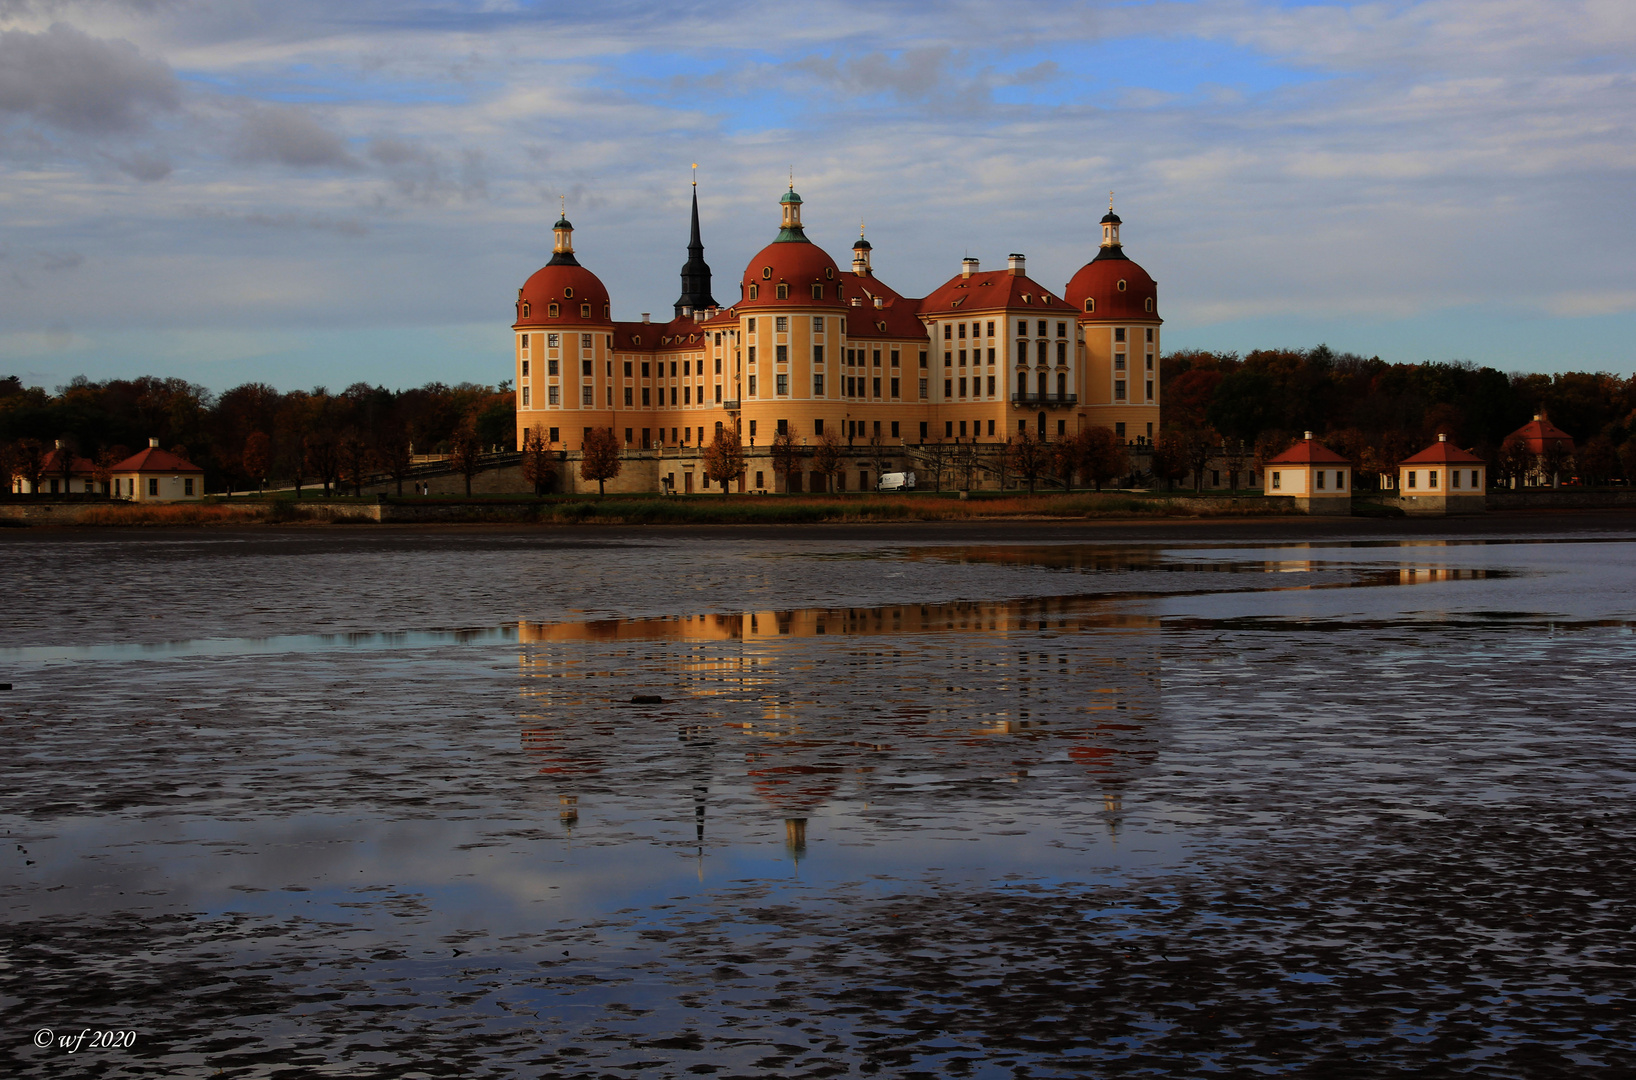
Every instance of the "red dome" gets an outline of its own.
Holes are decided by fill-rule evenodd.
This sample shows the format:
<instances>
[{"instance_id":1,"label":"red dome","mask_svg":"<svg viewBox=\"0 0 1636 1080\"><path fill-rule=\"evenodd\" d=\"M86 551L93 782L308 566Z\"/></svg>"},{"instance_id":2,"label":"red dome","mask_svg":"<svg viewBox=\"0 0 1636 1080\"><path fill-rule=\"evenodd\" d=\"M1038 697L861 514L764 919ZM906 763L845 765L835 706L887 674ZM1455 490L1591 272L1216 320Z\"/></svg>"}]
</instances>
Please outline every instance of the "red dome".
<instances>
[{"instance_id":1,"label":"red dome","mask_svg":"<svg viewBox=\"0 0 1636 1080\"><path fill-rule=\"evenodd\" d=\"M776 241L758 252L748 264L742 278L742 297L735 306L739 308L779 307L844 306L846 302L839 296L845 277L830 256L815 244L803 241ZM788 286L788 298L778 300L776 287L780 283ZM813 296L813 285L823 286L821 299ZM757 289L756 299L751 299L750 288L753 284Z\"/></svg>"},{"instance_id":2,"label":"red dome","mask_svg":"<svg viewBox=\"0 0 1636 1080\"><path fill-rule=\"evenodd\" d=\"M1065 287L1064 298L1082 317L1088 315L1094 318L1158 320L1156 284L1148 273L1128 258L1099 256L1080 269ZM1087 311L1086 300L1094 300L1093 310Z\"/></svg>"},{"instance_id":3,"label":"red dome","mask_svg":"<svg viewBox=\"0 0 1636 1080\"><path fill-rule=\"evenodd\" d=\"M553 262L536 271L525 283L517 300L517 320L513 327L519 328L590 324L606 326L612 322L608 291L596 275L577 263ZM553 302L557 305L558 315L553 318L550 313ZM584 315L585 305L589 305L589 316Z\"/></svg>"}]
</instances>

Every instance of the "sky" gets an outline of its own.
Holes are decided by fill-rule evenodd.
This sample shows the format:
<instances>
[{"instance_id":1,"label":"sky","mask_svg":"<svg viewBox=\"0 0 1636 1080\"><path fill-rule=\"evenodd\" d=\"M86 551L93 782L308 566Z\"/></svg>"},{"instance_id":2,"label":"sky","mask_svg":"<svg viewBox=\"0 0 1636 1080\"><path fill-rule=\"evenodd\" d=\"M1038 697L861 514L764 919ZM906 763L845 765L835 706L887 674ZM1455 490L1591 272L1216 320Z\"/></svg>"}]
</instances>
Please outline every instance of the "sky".
<instances>
[{"instance_id":1,"label":"sky","mask_svg":"<svg viewBox=\"0 0 1636 1080\"><path fill-rule=\"evenodd\" d=\"M1361 3L1289 0L736 3L731 0L575 4L469 0L0 0L0 371L51 389L75 377L180 376L219 391L252 380L284 389L508 379L515 289L550 256L551 226L565 200L579 258L609 286L616 319L668 315L679 291L695 162L705 245L720 300L733 300L745 262L777 233L778 199L794 176L809 234L844 265L862 223L878 275L904 295L926 295L973 255L989 267L1024 252L1030 276L1056 290L1094 253L1112 190L1127 252L1158 280L1165 350L1316 346L1404 362L1465 360L1513 371L1636 369L1636 5L1626 0L1395 0Z\"/></svg>"}]
</instances>

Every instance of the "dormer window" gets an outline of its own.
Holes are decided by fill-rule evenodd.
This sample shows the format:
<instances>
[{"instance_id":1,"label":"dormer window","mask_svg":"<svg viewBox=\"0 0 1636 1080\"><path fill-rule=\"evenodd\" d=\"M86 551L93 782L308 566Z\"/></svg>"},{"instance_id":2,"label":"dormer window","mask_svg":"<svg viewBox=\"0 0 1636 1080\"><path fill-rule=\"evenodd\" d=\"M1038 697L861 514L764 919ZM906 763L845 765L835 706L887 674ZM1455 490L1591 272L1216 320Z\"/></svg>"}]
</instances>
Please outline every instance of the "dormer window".
<instances>
[{"instance_id":1,"label":"dormer window","mask_svg":"<svg viewBox=\"0 0 1636 1080\"><path fill-rule=\"evenodd\" d=\"M1152 312L1154 308L1154 303L1153 298L1149 297L1144 300L1144 309L1148 312Z\"/></svg>"},{"instance_id":2,"label":"dormer window","mask_svg":"<svg viewBox=\"0 0 1636 1080\"><path fill-rule=\"evenodd\" d=\"M520 311L522 319L530 316L530 306L529 302L525 301L521 305Z\"/></svg>"},{"instance_id":3,"label":"dormer window","mask_svg":"<svg viewBox=\"0 0 1636 1080\"><path fill-rule=\"evenodd\" d=\"M583 319L587 319L591 318L591 306L588 302L581 305L581 316Z\"/></svg>"},{"instance_id":4,"label":"dormer window","mask_svg":"<svg viewBox=\"0 0 1636 1080\"><path fill-rule=\"evenodd\" d=\"M555 302L549 303L548 312L550 318L557 318L559 315L559 305Z\"/></svg>"},{"instance_id":5,"label":"dormer window","mask_svg":"<svg viewBox=\"0 0 1636 1080\"><path fill-rule=\"evenodd\" d=\"M611 319L611 303L605 303L603 315L604 319Z\"/></svg>"},{"instance_id":6,"label":"dormer window","mask_svg":"<svg viewBox=\"0 0 1636 1080\"><path fill-rule=\"evenodd\" d=\"M570 286L564 289L564 298L572 298L574 294L573 290Z\"/></svg>"},{"instance_id":7,"label":"dormer window","mask_svg":"<svg viewBox=\"0 0 1636 1080\"><path fill-rule=\"evenodd\" d=\"M1125 279L1121 279L1116 283L1117 290L1123 292L1127 290L1127 282Z\"/></svg>"},{"instance_id":8,"label":"dormer window","mask_svg":"<svg viewBox=\"0 0 1636 1080\"><path fill-rule=\"evenodd\" d=\"M780 284L775 287L775 298L780 299L788 299L788 288L787 284Z\"/></svg>"},{"instance_id":9,"label":"dormer window","mask_svg":"<svg viewBox=\"0 0 1636 1080\"><path fill-rule=\"evenodd\" d=\"M1089 313L1094 312L1095 308L1095 303L1093 298L1087 298L1084 303L1084 310Z\"/></svg>"},{"instance_id":10,"label":"dormer window","mask_svg":"<svg viewBox=\"0 0 1636 1080\"><path fill-rule=\"evenodd\" d=\"M761 276L763 280L770 280L772 273L772 269L769 265L762 268Z\"/></svg>"},{"instance_id":11,"label":"dormer window","mask_svg":"<svg viewBox=\"0 0 1636 1080\"><path fill-rule=\"evenodd\" d=\"M752 283L748 288L748 299L753 300L757 299L758 293L758 286Z\"/></svg>"},{"instance_id":12,"label":"dormer window","mask_svg":"<svg viewBox=\"0 0 1636 1080\"><path fill-rule=\"evenodd\" d=\"M826 267L825 274L826 278L833 279L834 275L834 267Z\"/></svg>"},{"instance_id":13,"label":"dormer window","mask_svg":"<svg viewBox=\"0 0 1636 1080\"><path fill-rule=\"evenodd\" d=\"M813 298L822 300L824 291L824 286L820 284L814 284L811 288Z\"/></svg>"}]
</instances>

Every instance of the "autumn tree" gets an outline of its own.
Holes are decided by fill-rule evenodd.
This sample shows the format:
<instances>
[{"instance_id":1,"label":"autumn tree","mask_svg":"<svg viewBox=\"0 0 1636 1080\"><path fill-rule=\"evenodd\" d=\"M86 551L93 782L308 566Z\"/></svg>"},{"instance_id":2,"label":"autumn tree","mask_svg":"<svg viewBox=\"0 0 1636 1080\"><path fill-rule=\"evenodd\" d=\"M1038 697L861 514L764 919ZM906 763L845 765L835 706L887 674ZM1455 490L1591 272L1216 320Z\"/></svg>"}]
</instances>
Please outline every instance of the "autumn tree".
<instances>
[{"instance_id":1,"label":"autumn tree","mask_svg":"<svg viewBox=\"0 0 1636 1080\"><path fill-rule=\"evenodd\" d=\"M1230 491L1237 492L1239 475L1243 472L1251 457L1251 450L1242 439L1229 438L1224 440L1220 452L1224 469L1228 474Z\"/></svg>"},{"instance_id":2,"label":"autumn tree","mask_svg":"<svg viewBox=\"0 0 1636 1080\"><path fill-rule=\"evenodd\" d=\"M15 448L13 465L14 474L25 482L30 492L38 496L45 469L46 452L43 444L38 439L26 437L15 443Z\"/></svg>"},{"instance_id":3,"label":"autumn tree","mask_svg":"<svg viewBox=\"0 0 1636 1080\"><path fill-rule=\"evenodd\" d=\"M536 427L525 429L521 451L521 469L524 479L532 485L536 497L543 495L546 487L556 479L556 474L549 457L547 447L540 429Z\"/></svg>"},{"instance_id":4,"label":"autumn tree","mask_svg":"<svg viewBox=\"0 0 1636 1080\"><path fill-rule=\"evenodd\" d=\"M950 455L950 447L940 438L933 442L920 444L920 456L933 476L934 490L940 492L944 471L947 467Z\"/></svg>"},{"instance_id":5,"label":"autumn tree","mask_svg":"<svg viewBox=\"0 0 1636 1080\"><path fill-rule=\"evenodd\" d=\"M256 487L259 495L262 491L272 463L272 439L263 431L252 431L246 438L241 459L241 466L245 475Z\"/></svg>"},{"instance_id":6,"label":"autumn tree","mask_svg":"<svg viewBox=\"0 0 1636 1080\"><path fill-rule=\"evenodd\" d=\"M1547 439L1539 457L1539 464L1542 473L1549 478L1553 489L1560 487L1562 474L1572 468L1574 461L1574 453L1570 443L1562 439Z\"/></svg>"},{"instance_id":7,"label":"autumn tree","mask_svg":"<svg viewBox=\"0 0 1636 1080\"><path fill-rule=\"evenodd\" d=\"M623 461L618 441L612 428L589 428L584 434L581 450L580 475L583 480L597 482L599 486L599 497L605 496L605 481L617 477L622 469Z\"/></svg>"},{"instance_id":8,"label":"autumn tree","mask_svg":"<svg viewBox=\"0 0 1636 1080\"><path fill-rule=\"evenodd\" d=\"M826 491L833 492L835 478L841 468L842 458L842 449L839 437L831 427L820 435L813 453L812 462L813 470L825 477Z\"/></svg>"},{"instance_id":9,"label":"autumn tree","mask_svg":"<svg viewBox=\"0 0 1636 1080\"><path fill-rule=\"evenodd\" d=\"M875 431L869 438L866 451L878 483L879 477L883 476L888 469L887 450L886 444L879 431Z\"/></svg>"},{"instance_id":10,"label":"autumn tree","mask_svg":"<svg viewBox=\"0 0 1636 1080\"><path fill-rule=\"evenodd\" d=\"M353 485L355 497L361 497L361 487L370 465L369 446L362 434L356 427L349 426L342 431L337 441L337 445L342 475Z\"/></svg>"},{"instance_id":11,"label":"autumn tree","mask_svg":"<svg viewBox=\"0 0 1636 1080\"><path fill-rule=\"evenodd\" d=\"M798 466L798 453L786 426L776 432L770 447L771 462L775 474L785 477L785 491L789 490L789 476Z\"/></svg>"},{"instance_id":12,"label":"autumn tree","mask_svg":"<svg viewBox=\"0 0 1636 1080\"><path fill-rule=\"evenodd\" d=\"M0 481L3 481L3 490L0 490L0 498L9 498L14 492L16 473L17 448L14 443L8 442L0 442ZM16 376L11 376L10 381L16 381Z\"/></svg>"},{"instance_id":13,"label":"autumn tree","mask_svg":"<svg viewBox=\"0 0 1636 1080\"><path fill-rule=\"evenodd\" d=\"M1168 490L1174 490L1176 482L1186 475L1188 466L1183 435L1173 430L1164 430L1154 442L1151 460L1151 465L1155 478L1165 480Z\"/></svg>"},{"instance_id":14,"label":"autumn tree","mask_svg":"<svg viewBox=\"0 0 1636 1080\"><path fill-rule=\"evenodd\" d=\"M1628 438L1618 447L1618 456L1626 482L1636 482L1636 435Z\"/></svg>"},{"instance_id":15,"label":"autumn tree","mask_svg":"<svg viewBox=\"0 0 1636 1080\"><path fill-rule=\"evenodd\" d=\"M1496 463L1502 474L1510 478L1517 489L1523 488L1527 484L1528 474L1534 470L1535 458L1526 440L1519 436L1513 436L1506 439L1500 449Z\"/></svg>"},{"instance_id":16,"label":"autumn tree","mask_svg":"<svg viewBox=\"0 0 1636 1080\"><path fill-rule=\"evenodd\" d=\"M1060 439L1051 445L1051 469L1063 484L1065 491L1072 493L1076 474L1083 470L1088 444L1089 429L1083 429L1073 436Z\"/></svg>"},{"instance_id":17,"label":"autumn tree","mask_svg":"<svg viewBox=\"0 0 1636 1080\"><path fill-rule=\"evenodd\" d=\"M1616 451L1610 439L1604 435L1597 435L1584 443L1578 450L1576 458L1581 477L1587 483L1598 485L1607 484L1618 470L1619 463Z\"/></svg>"},{"instance_id":18,"label":"autumn tree","mask_svg":"<svg viewBox=\"0 0 1636 1080\"><path fill-rule=\"evenodd\" d=\"M331 497L332 487L338 479L340 470L340 454L334 434L326 430L319 430L313 432L303 439L303 460L307 472L322 484L325 498Z\"/></svg>"},{"instance_id":19,"label":"autumn tree","mask_svg":"<svg viewBox=\"0 0 1636 1080\"><path fill-rule=\"evenodd\" d=\"M735 428L724 426L716 428L714 436L704 455L703 468L705 477L720 484L724 495L728 492L730 483L744 473L747 461L741 437Z\"/></svg>"},{"instance_id":20,"label":"autumn tree","mask_svg":"<svg viewBox=\"0 0 1636 1080\"><path fill-rule=\"evenodd\" d=\"M472 497L472 479L480 471L482 444L474 418L469 417L455 429L450 439L450 463L453 469L463 475L466 498Z\"/></svg>"},{"instance_id":21,"label":"autumn tree","mask_svg":"<svg viewBox=\"0 0 1636 1080\"><path fill-rule=\"evenodd\" d=\"M1129 453L1123 440L1112 430L1104 426L1094 426L1080 432L1081 450L1081 469L1089 476L1099 493L1108 481L1127 475L1130 468Z\"/></svg>"},{"instance_id":22,"label":"autumn tree","mask_svg":"<svg viewBox=\"0 0 1636 1080\"><path fill-rule=\"evenodd\" d=\"M73 440L67 439L59 439L51 459L54 471L61 480L61 492L66 495L70 493L76 459Z\"/></svg>"},{"instance_id":23,"label":"autumn tree","mask_svg":"<svg viewBox=\"0 0 1636 1080\"><path fill-rule=\"evenodd\" d=\"M1215 452L1219 437L1211 428L1195 428L1183 432L1181 436L1181 452L1188 469L1193 474L1195 492L1203 492L1203 472Z\"/></svg>"},{"instance_id":24,"label":"autumn tree","mask_svg":"<svg viewBox=\"0 0 1636 1080\"><path fill-rule=\"evenodd\" d=\"M1050 465L1050 449L1047 444L1036 438L1028 429L1024 429L1009 439L1006 450L1006 457L1009 470L1027 480L1030 495L1034 494L1038 478Z\"/></svg>"},{"instance_id":25,"label":"autumn tree","mask_svg":"<svg viewBox=\"0 0 1636 1080\"><path fill-rule=\"evenodd\" d=\"M386 422L375 432L370 451L372 463L375 468L391 476L395 483L397 496L402 498L402 485L412 465L411 445L406 428L394 418Z\"/></svg>"}]
</instances>

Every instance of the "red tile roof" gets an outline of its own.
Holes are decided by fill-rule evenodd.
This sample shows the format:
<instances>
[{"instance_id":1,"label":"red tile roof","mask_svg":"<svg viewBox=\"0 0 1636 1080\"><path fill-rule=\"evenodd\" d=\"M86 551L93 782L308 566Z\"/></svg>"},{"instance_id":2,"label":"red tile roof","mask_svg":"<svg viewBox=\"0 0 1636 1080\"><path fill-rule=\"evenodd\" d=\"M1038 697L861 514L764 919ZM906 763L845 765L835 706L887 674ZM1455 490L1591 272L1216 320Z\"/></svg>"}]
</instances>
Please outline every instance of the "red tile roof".
<instances>
[{"instance_id":1,"label":"red tile roof","mask_svg":"<svg viewBox=\"0 0 1636 1080\"><path fill-rule=\"evenodd\" d=\"M154 447L148 447L113 466L111 471L115 473L204 473L203 469L168 451Z\"/></svg>"},{"instance_id":2,"label":"red tile roof","mask_svg":"<svg viewBox=\"0 0 1636 1080\"><path fill-rule=\"evenodd\" d=\"M525 282L517 301L518 320L512 325L517 329L546 328L592 328L605 330L610 322L605 313L610 300L607 289L594 273L579 264L546 264ZM551 318L549 306L553 301L559 304L559 315ZM590 318L581 317L582 305L590 303ZM528 316L521 315L521 305L526 302L529 306Z\"/></svg>"},{"instance_id":3,"label":"red tile roof","mask_svg":"<svg viewBox=\"0 0 1636 1080\"><path fill-rule=\"evenodd\" d=\"M1072 310L1065 301L1025 275L1015 275L1008 269L986 272L980 271L969 276L957 275L930 293L920 304L920 313L930 315L963 314L976 311L992 311L1001 309L1062 317L1072 314Z\"/></svg>"},{"instance_id":4,"label":"red tile roof","mask_svg":"<svg viewBox=\"0 0 1636 1080\"><path fill-rule=\"evenodd\" d=\"M1425 449L1403 460L1400 465L1431 464L1472 464L1481 465L1485 464L1484 459L1474 454L1458 448L1455 444L1440 440Z\"/></svg>"},{"instance_id":5,"label":"red tile roof","mask_svg":"<svg viewBox=\"0 0 1636 1080\"><path fill-rule=\"evenodd\" d=\"M1316 440L1308 438L1298 442L1287 450L1269 460L1268 465L1279 464L1324 465L1334 464L1350 465L1350 461Z\"/></svg>"},{"instance_id":6,"label":"red tile roof","mask_svg":"<svg viewBox=\"0 0 1636 1080\"><path fill-rule=\"evenodd\" d=\"M903 297L888 285L871 275L859 275L848 271L843 274L847 296L862 298L862 304L847 309L847 337L864 339L927 340L927 332L919 316L923 301ZM877 296L883 301L880 309L873 306Z\"/></svg>"},{"instance_id":7,"label":"red tile roof","mask_svg":"<svg viewBox=\"0 0 1636 1080\"><path fill-rule=\"evenodd\" d=\"M61 476L61 456L64 452L54 448L42 458L42 474L48 478L52 476ZM90 475L94 470L94 463L89 459L75 455L71 455L71 475Z\"/></svg>"},{"instance_id":8,"label":"red tile roof","mask_svg":"<svg viewBox=\"0 0 1636 1080\"><path fill-rule=\"evenodd\" d=\"M1531 421L1507 436L1507 441L1513 438L1520 438L1526 441L1530 451L1536 454L1543 453L1548 443L1565 444L1568 450L1573 450L1574 444L1573 438L1550 422L1543 414L1539 414Z\"/></svg>"},{"instance_id":9,"label":"red tile roof","mask_svg":"<svg viewBox=\"0 0 1636 1080\"><path fill-rule=\"evenodd\" d=\"M1158 322L1156 283L1141 266L1121 254L1117 257L1098 257L1081 268L1069 282L1065 290L1066 302L1082 315L1089 315L1095 319L1135 319ZM1086 313L1084 304L1087 299L1095 299L1094 309ZM1152 310L1148 309L1148 300L1152 300ZM1118 288L1123 281L1125 289Z\"/></svg>"}]
</instances>

